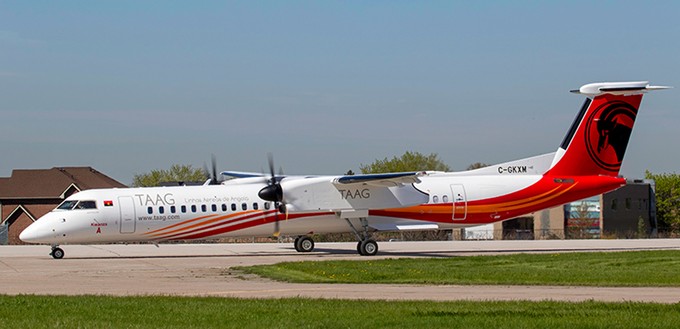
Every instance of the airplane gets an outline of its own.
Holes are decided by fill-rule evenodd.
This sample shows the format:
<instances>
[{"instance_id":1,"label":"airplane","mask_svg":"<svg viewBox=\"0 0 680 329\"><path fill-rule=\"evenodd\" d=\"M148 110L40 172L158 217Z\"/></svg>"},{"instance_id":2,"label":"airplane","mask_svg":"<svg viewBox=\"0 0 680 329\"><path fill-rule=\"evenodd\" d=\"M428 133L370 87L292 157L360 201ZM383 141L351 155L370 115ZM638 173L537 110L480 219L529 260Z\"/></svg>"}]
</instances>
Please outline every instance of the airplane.
<instances>
[{"instance_id":1,"label":"airplane","mask_svg":"<svg viewBox=\"0 0 680 329\"><path fill-rule=\"evenodd\" d=\"M356 236L358 253L367 257L378 253L378 245L371 233L384 231L451 229L493 223L611 191L625 185L626 179L618 175L643 95L649 91L671 88L662 86L652 86L646 81L633 82L611 82L587 84L572 92L585 96L586 100L561 143L555 152L462 172L439 172L435 171L331 176L288 176L275 174L271 155L269 159L270 175L228 171L221 173L233 179L217 183L214 176L203 186L124 188L84 190L68 197L60 205L27 227L19 236L24 242L50 244L52 258L59 259L65 256L59 245L128 242L160 242L174 240L199 240L238 237L296 236L294 246L298 252L311 252L315 248L311 234L351 232Z\"/></svg>"}]
</instances>

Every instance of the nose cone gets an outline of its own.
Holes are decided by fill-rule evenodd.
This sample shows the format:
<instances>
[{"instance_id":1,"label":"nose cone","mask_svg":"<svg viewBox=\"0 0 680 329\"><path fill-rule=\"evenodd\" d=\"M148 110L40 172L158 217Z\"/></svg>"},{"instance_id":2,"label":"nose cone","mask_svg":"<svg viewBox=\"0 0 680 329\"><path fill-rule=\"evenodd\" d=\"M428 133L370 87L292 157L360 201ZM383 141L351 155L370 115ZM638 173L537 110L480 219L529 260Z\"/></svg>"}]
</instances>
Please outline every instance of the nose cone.
<instances>
[{"instance_id":1,"label":"nose cone","mask_svg":"<svg viewBox=\"0 0 680 329\"><path fill-rule=\"evenodd\" d=\"M50 243L53 236L51 229L45 225L46 219L35 221L20 233L19 238L23 241L29 243Z\"/></svg>"},{"instance_id":2,"label":"nose cone","mask_svg":"<svg viewBox=\"0 0 680 329\"><path fill-rule=\"evenodd\" d=\"M39 236L36 223L33 223L30 225L20 233L19 237L21 241L29 243L35 243L40 242L35 240L37 240Z\"/></svg>"}]
</instances>

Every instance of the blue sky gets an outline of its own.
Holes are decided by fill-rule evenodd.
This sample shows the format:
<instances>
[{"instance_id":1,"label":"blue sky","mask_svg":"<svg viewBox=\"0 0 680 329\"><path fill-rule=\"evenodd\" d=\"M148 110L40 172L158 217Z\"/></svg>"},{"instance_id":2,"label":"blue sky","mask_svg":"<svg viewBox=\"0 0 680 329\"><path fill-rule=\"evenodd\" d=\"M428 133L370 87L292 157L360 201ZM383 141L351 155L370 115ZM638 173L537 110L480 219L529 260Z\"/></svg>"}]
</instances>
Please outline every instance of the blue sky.
<instances>
[{"instance_id":1,"label":"blue sky","mask_svg":"<svg viewBox=\"0 0 680 329\"><path fill-rule=\"evenodd\" d=\"M351 1L201 1L2 1L0 9L0 177L9 176L14 168L49 168L55 166L91 166L127 184L135 174L180 163L201 167L215 153L220 170L259 171L266 167L266 152L273 152L277 164L290 174L340 174L378 159L399 155L408 150L439 154L442 160L458 171L474 162L497 163L555 151L583 100L567 92L589 82L641 80L677 88L645 96L621 173L629 177L642 177L646 168L654 172L676 172L680 167L679 137L680 117L680 26L677 22L680 3L672 1L481 2Z\"/></svg>"}]
</instances>

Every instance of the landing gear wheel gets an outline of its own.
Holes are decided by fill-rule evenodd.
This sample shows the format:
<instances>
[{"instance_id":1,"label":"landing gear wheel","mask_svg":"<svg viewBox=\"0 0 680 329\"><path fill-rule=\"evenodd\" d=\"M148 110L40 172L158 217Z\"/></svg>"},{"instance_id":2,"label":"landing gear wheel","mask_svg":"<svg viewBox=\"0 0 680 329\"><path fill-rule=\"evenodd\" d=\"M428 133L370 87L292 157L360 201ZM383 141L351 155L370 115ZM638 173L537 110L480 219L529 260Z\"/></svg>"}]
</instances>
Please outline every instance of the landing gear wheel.
<instances>
[{"instance_id":1,"label":"landing gear wheel","mask_svg":"<svg viewBox=\"0 0 680 329\"><path fill-rule=\"evenodd\" d=\"M53 248L51 253L49 254L55 259L61 259L64 257L64 253L63 249L56 247L57 248Z\"/></svg>"},{"instance_id":2,"label":"landing gear wheel","mask_svg":"<svg viewBox=\"0 0 680 329\"><path fill-rule=\"evenodd\" d=\"M373 256L377 254L378 250L378 246L377 242L371 239L359 242L359 253L364 256Z\"/></svg>"},{"instance_id":3,"label":"landing gear wheel","mask_svg":"<svg viewBox=\"0 0 680 329\"><path fill-rule=\"evenodd\" d=\"M295 246L296 251L301 252L309 252L313 251L314 247L314 242L311 238L306 236L302 236L297 238L296 237Z\"/></svg>"},{"instance_id":4,"label":"landing gear wheel","mask_svg":"<svg viewBox=\"0 0 680 329\"><path fill-rule=\"evenodd\" d=\"M299 245L299 241L301 237L299 236L295 238L294 243L294 247L296 251L301 252L300 246Z\"/></svg>"},{"instance_id":5,"label":"landing gear wheel","mask_svg":"<svg viewBox=\"0 0 680 329\"><path fill-rule=\"evenodd\" d=\"M309 252L313 251L314 247L314 242L311 238L307 237L302 237L299 242L300 248L302 252Z\"/></svg>"}]
</instances>

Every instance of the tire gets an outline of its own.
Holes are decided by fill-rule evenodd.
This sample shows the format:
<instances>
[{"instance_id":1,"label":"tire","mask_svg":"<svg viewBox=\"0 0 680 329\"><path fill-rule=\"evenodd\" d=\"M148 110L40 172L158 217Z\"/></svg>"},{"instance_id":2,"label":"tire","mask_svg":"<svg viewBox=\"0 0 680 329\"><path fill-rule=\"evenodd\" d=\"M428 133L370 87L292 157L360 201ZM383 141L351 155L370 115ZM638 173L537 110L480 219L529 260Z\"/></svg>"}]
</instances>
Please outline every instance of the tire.
<instances>
[{"instance_id":1,"label":"tire","mask_svg":"<svg viewBox=\"0 0 680 329\"><path fill-rule=\"evenodd\" d=\"M51 254L54 259L61 259L64 257L64 253L63 249L59 248L53 248Z\"/></svg>"},{"instance_id":2,"label":"tire","mask_svg":"<svg viewBox=\"0 0 680 329\"><path fill-rule=\"evenodd\" d=\"M377 254L378 252L378 246L377 242L371 239L367 240L365 240L360 243L360 254L364 256L373 256Z\"/></svg>"},{"instance_id":3,"label":"tire","mask_svg":"<svg viewBox=\"0 0 680 329\"><path fill-rule=\"evenodd\" d=\"M300 236L299 236L295 238L294 243L294 247L297 252L302 252L302 250L300 246Z\"/></svg>"},{"instance_id":4,"label":"tire","mask_svg":"<svg viewBox=\"0 0 680 329\"><path fill-rule=\"evenodd\" d=\"M359 241L357 244L356 250L357 248L357 253L361 255L364 255L362 251L361 245L362 247L362 241Z\"/></svg>"},{"instance_id":5,"label":"tire","mask_svg":"<svg viewBox=\"0 0 680 329\"><path fill-rule=\"evenodd\" d=\"M310 237L304 236L299 239L298 243L300 250L298 251L303 252L309 252L313 251L314 247L314 242Z\"/></svg>"}]
</instances>

